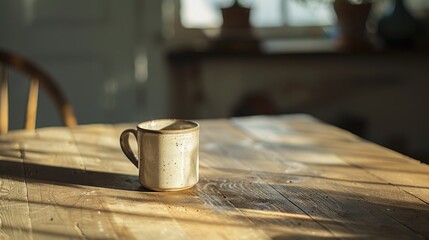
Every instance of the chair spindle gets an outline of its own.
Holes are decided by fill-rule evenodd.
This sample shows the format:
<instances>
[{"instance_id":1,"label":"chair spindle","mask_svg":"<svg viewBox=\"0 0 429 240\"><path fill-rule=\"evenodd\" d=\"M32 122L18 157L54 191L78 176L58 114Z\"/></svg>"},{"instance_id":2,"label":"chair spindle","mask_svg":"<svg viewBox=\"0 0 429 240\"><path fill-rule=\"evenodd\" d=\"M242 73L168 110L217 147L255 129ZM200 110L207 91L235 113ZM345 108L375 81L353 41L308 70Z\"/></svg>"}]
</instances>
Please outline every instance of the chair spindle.
<instances>
[{"instance_id":1,"label":"chair spindle","mask_svg":"<svg viewBox=\"0 0 429 240\"><path fill-rule=\"evenodd\" d=\"M4 134L8 132L9 116L8 92L8 68L6 64L2 65L1 79L0 86L0 134Z\"/></svg>"}]
</instances>

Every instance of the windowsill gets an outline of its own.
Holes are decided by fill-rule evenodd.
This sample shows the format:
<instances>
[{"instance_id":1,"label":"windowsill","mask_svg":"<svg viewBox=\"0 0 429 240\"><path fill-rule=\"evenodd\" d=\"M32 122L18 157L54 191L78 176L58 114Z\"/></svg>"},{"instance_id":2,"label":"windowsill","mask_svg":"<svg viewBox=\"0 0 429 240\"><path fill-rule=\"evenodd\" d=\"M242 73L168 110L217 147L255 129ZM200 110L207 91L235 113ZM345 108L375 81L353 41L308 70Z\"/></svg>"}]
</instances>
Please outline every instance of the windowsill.
<instances>
[{"instance_id":1,"label":"windowsill","mask_svg":"<svg viewBox=\"0 0 429 240\"><path fill-rule=\"evenodd\" d=\"M329 52L333 52L338 51L334 41L331 39L322 39L304 39L282 40L268 40L261 43L261 51L268 54L285 53L306 53Z\"/></svg>"},{"instance_id":2,"label":"windowsill","mask_svg":"<svg viewBox=\"0 0 429 240\"><path fill-rule=\"evenodd\" d=\"M319 38L317 39L311 38L305 39L271 40L261 41L259 50L254 50L256 49L246 51L240 50L220 50L208 47L204 48L188 46L189 47L175 48L169 49L167 52L167 56L170 61L177 62L188 59L213 58L230 58L267 57L281 57L296 56L308 57L324 55L326 56L335 55L354 55L377 56L389 56L406 55L427 57L429 53L429 47L427 44L419 47L404 49L384 49L376 47L362 51L354 50L345 50L338 48L338 43L333 39Z\"/></svg>"}]
</instances>

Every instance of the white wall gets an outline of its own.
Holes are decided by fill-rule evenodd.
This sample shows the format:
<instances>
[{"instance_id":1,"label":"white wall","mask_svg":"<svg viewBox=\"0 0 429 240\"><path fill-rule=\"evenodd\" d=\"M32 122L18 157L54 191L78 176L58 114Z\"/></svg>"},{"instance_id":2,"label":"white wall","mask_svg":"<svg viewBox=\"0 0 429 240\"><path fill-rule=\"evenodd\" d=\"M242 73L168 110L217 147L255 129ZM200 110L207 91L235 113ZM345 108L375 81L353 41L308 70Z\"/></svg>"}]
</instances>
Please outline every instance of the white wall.
<instances>
[{"instance_id":1,"label":"white wall","mask_svg":"<svg viewBox=\"0 0 429 240\"><path fill-rule=\"evenodd\" d=\"M20 0L5 0L0 2L0 48L17 53L35 62L54 77L74 107L79 123L114 122L126 122L135 121L168 115L166 103L166 80L162 58L163 44L161 33L162 16L161 11L161 1L149 1L127 0L123 1L107 0L77 0L73 1L63 0L40 0L36 1ZM24 109L19 99L25 96L25 91L16 89L22 88L25 83L23 79L18 77L10 86L12 115L10 120L12 128L20 127ZM42 93L38 115L38 126L58 125L59 122L53 107ZM136 78L136 69L145 73ZM147 57L147 65L140 60Z\"/></svg>"}]
</instances>

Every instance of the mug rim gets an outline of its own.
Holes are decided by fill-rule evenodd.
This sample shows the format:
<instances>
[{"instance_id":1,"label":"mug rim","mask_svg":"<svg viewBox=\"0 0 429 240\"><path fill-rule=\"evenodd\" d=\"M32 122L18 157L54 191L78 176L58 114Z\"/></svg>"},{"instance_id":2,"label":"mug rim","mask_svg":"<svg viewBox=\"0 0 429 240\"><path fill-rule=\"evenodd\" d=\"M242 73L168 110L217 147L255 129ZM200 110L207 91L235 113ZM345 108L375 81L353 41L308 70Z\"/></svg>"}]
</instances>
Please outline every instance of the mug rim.
<instances>
[{"instance_id":1,"label":"mug rim","mask_svg":"<svg viewBox=\"0 0 429 240\"><path fill-rule=\"evenodd\" d=\"M141 122L137 124L137 128L139 131L151 133L162 134L177 134L184 133L193 132L198 130L200 126L197 122L189 120L181 119L170 118L166 118L164 119L155 119ZM173 121L177 122L177 121L189 123L194 125L193 127L185 129L165 130L158 130L143 128L139 126L142 124L149 123L153 121Z\"/></svg>"}]
</instances>

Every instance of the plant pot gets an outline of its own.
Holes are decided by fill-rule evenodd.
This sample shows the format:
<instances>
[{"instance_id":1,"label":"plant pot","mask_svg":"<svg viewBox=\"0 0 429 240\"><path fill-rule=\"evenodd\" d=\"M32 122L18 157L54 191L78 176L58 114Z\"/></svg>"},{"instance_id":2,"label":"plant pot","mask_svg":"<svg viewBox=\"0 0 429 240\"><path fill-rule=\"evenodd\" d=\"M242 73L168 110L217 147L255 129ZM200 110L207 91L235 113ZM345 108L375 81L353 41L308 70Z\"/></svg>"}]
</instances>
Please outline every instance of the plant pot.
<instances>
[{"instance_id":1,"label":"plant pot","mask_svg":"<svg viewBox=\"0 0 429 240\"><path fill-rule=\"evenodd\" d=\"M221 31L219 37L213 41L212 47L216 50L221 51L259 51L259 42L253 34L253 30L250 21L250 17L251 9L246 7L241 6L236 0L232 6L221 9L223 19L223 23L221 27Z\"/></svg>"},{"instance_id":2,"label":"plant pot","mask_svg":"<svg viewBox=\"0 0 429 240\"><path fill-rule=\"evenodd\" d=\"M354 50L367 50L371 49L371 45L368 37L367 30L367 24L368 17L372 7L372 3L353 4L346 0L335 0L333 4L334 9L337 16L338 21L339 35L337 39L338 45L341 49Z\"/></svg>"}]
</instances>

